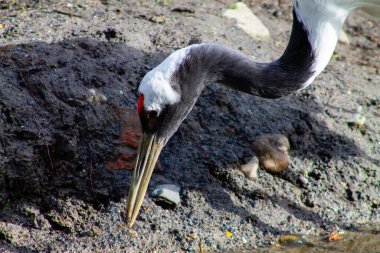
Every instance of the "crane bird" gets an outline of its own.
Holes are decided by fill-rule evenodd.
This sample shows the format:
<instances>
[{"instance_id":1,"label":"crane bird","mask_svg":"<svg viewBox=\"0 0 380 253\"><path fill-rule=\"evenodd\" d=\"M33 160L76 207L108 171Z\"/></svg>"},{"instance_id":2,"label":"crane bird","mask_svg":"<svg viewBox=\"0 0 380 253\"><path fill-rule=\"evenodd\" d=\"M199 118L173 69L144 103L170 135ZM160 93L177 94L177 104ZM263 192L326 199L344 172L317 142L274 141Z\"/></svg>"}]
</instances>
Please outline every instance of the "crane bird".
<instances>
[{"instance_id":1,"label":"crane bird","mask_svg":"<svg viewBox=\"0 0 380 253\"><path fill-rule=\"evenodd\" d=\"M130 228L135 221L144 198L155 165L162 149L192 109L202 91L208 84L217 82L239 91L266 98L278 98L307 87L322 71L328 63L336 45L339 33L348 14L354 9L362 7L371 14L380 16L380 0L293 0L293 22L291 35L288 45L283 54L278 60L268 63L262 63L254 62L250 57L218 44L208 43L192 45L178 50L169 55L164 61L145 75L139 86L138 111L142 128L142 134L137 153L137 159L131 183L126 207L127 223Z\"/></svg>"}]
</instances>

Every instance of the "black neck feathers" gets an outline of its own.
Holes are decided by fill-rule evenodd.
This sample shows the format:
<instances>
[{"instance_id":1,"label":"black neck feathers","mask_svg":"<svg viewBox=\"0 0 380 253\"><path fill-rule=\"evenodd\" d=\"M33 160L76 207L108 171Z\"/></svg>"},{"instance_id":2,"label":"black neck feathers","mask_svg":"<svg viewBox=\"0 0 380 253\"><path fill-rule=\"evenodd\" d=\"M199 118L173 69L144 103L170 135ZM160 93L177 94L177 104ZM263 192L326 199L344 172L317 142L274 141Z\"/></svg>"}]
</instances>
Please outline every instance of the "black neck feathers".
<instances>
[{"instance_id":1,"label":"black neck feathers","mask_svg":"<svg viewBox=\"0 0 380 253\"><path fill-rule=\"evenodd\" d=\"M298 19L296 14L293 10L293 26L289 43L283 55L276 61L269 63L257 63L247 56L217 44L202 44L191 47L187 56L175 74L176 83L181 86L182 94L197 93L193 95L198 95L207 83L218 82L237 90L254 95L269 98L276 98L281 97L305 87L309 78L313 75L312 66L314 58L314 54L308 39L308 34L302 23Z\"/></svg>"}]
</instances>

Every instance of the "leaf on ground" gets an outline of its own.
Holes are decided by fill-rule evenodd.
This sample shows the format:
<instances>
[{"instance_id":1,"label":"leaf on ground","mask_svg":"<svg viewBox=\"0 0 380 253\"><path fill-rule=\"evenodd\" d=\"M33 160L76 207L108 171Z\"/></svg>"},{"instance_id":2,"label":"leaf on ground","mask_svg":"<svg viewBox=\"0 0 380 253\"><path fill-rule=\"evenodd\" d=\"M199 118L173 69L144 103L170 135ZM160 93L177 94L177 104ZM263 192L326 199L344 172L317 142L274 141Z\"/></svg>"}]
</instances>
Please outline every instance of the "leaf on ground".
<instances>
[{"instance_id":1,"label":"leaf on ground","mask_svg":"<svg viewBox=\"0 0 380 253\"><path fill-rule=\"evenodd\" d=\"M330 241L334 241L341 240L342 238L342 237L338 232L334 231L329 235L328 240Z\"/></svg>"}]
</instances>

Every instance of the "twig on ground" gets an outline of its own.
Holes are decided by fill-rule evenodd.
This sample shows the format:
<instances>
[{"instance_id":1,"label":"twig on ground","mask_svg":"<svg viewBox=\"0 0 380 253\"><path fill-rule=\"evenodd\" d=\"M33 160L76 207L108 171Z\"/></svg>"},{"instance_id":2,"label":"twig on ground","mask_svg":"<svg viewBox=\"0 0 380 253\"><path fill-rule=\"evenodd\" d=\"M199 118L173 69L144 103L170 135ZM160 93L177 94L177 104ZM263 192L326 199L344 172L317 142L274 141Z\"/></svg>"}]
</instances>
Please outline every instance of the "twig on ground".
<instances>
[{"instance_id":1,"label":"twig on ground","mask_svg":"<svg viewBox=\"0 0 380 253\"><path fill-rule=\"evenodd\" d=\"M76 17L80 18L84 17L82 15L69 12L61 10L55 9L52 10L52 11L60 14L65 15L72 17Z\"/></svg>"}]
</instances>

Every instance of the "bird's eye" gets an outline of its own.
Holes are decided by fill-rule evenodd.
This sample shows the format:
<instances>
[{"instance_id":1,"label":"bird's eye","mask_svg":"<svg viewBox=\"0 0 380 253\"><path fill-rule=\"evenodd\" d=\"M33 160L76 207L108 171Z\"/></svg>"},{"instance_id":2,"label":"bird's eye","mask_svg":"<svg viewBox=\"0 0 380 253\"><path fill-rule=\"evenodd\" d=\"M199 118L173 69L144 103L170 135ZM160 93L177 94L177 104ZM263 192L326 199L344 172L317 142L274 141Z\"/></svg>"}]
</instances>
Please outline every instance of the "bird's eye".
<instances>
[{"instance_id":1,"label":"bird's eye","mask_svg":"<svg viewBox=\"0 0 380 253\"><path fill-rule=\"evenodd\" d=\"M158 112L154 110L150 111L147 113L147 118L149 119L156 118L158 116Z\"/></svg>"}]
</instances>

